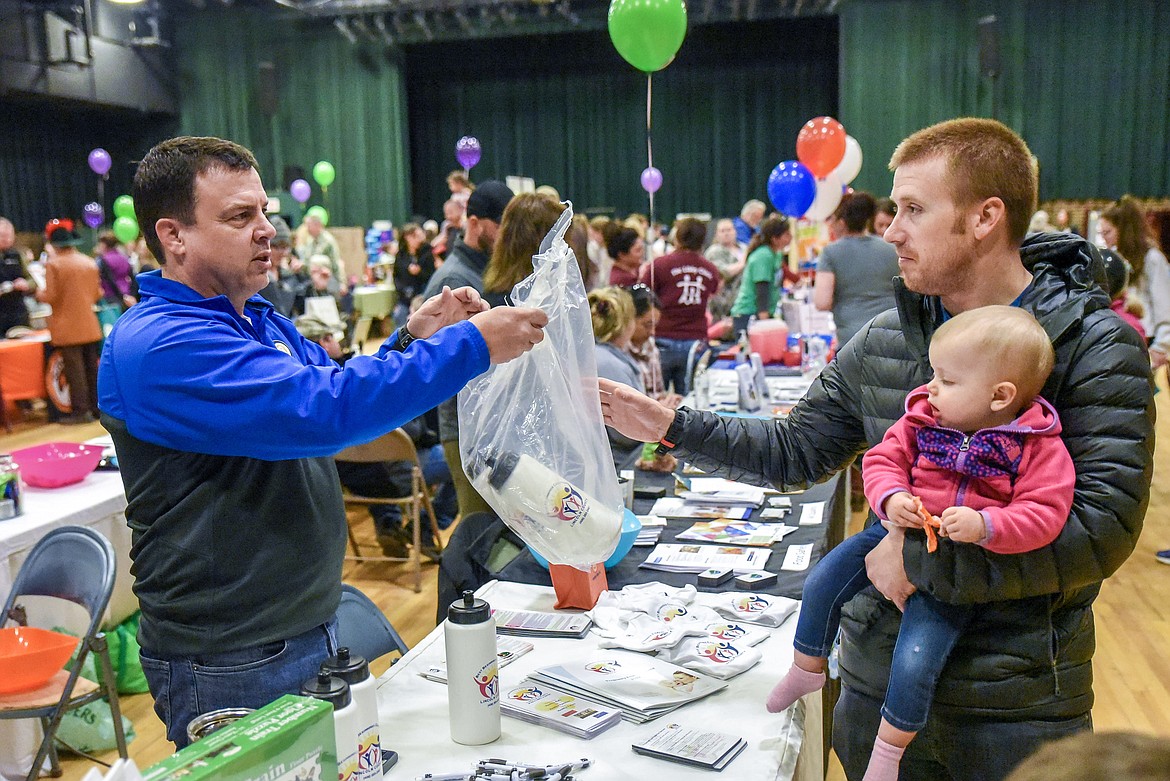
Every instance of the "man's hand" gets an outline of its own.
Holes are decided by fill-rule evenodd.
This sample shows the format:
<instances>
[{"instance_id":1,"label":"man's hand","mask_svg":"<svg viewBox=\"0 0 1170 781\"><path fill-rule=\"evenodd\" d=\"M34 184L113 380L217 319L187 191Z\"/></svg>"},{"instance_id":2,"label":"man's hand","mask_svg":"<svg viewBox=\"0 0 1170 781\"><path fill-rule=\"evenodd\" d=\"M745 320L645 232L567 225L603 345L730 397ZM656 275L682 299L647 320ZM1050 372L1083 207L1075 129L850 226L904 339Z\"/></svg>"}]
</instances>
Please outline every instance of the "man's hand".
<instances>
[{"instance_id":1,"label":"man's hand","mask_svg":"<svg viewBox=\"0 0 1170 781\"><path fill-rule=\"evenodd\" d=\"M896 526L912 528L922 528L923 520L918 511L915 497L904 490L893 494L887 499L884 510L888 520Z\"/></svg>"},{"instance_id":2,"label":"man's hand","mask_svg":"<svg viewBox=\"0 0 1170 781\"><path fill-rule=\"evenodd\" d=\"M902 556L902 551L904 540L904 531L898 527L892 527L886 536L865 558L868 578L875 588L900 609L904 611L906 599L916 591L916 587L907 579Z\"/></svg>"},{"instance_id":3,"label":"man's hand","mask_svg":"<svg viewBox=\"0 0 1170 781\"><path fill-rule=\"evenodd\" d=\"M408 319L407 330L414 337L420 339L429 338L441 328L451 324L465 320L488 309L488 304L484 302L477 291L470 287L463 287L453 290L445 286L443 290L423 303Z\"/></svg>"},{"instance_id":4,"label":"man's hand","mask_svg":"<svg viewBox=\"0 0 1170 781\"><path fill-rule=\"evenodd\" d=\"M603 378L598 378L604 422L629 438L643 442L657 442L665 436L675 417L675 412L669 407L649 397L626 385Z\"/></svg>"},{"instance_id":5,"label":"man's hand","mask_svg":"<svg viewBox=\"0 0 1170 781\"><path fill-rule=\"evenodd\" d=\"M30 289L28 282L24 277L17 277L13 282L13 290L24 293Z\"/></svg>"},{"instance_id":6,"label":"man's hand","mask_svg":"<svg viewBox=\"0 0 1170 781\"><path fill-rule=\"evenodd\" d=\"M502 306L473 315L469 320L480 332L488 346L491 364L506 363L531 349L544 338L543 328L548 322L548 316L539 308Z\"/></svg>"},{"instance_id":7,"label":"man's hand","mask_svg":"<svg viewBox=\"0 0 1170 781\"><path fill-rule=\"evenodd\" d=\"M987 529L982 513L968 507L949 507L941 514L940 519L941 524L940 531L942 535L959 542L978 543L985 539L987 535Z\"/></svg>"}]
</instances>

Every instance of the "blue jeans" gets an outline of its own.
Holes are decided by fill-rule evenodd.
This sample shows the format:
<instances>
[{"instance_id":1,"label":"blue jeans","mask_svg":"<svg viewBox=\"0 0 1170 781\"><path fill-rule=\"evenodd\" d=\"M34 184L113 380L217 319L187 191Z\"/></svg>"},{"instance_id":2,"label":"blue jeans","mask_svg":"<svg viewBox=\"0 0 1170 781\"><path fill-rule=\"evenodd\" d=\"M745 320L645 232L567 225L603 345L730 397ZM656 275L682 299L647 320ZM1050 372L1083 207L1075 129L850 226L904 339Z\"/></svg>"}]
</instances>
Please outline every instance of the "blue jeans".
<instances>
[{"instance_id":1,"label":"blue jeans","mask_svg":"<svg viewBox=\"0 0 1170 781\"><path fill-rule=\"evenodd\" d=\"M891 665L890 679L881 713L891 725L903 731L916 732L925 725L937 682L955 643L968 624L972 611L970 607L945 604L921 592L916 592L907 600ZM841 607L869 584L864 558L886 535L886 529L878 522L836 546L814 569L804 586L794 645L798 651L816 657L827 657L839 628Z\"/></svg>"},{"instance_id":2,"label":"blue jeans","mask_svg":"<svg viewBox=\"0 0 1170 781\"><path fill-rule=\"evenodd\" d=\"M1004 721L949 718L936 714L907 748L900 764L899 781L1002 781L1016 765L1046 742L1092 729L1091 715L1087 712L1073 718L1052 720ZM881 702L844 685L834 711L832 743L849 781L862 781L878 730Z\"/></svg>"},{"instance_id":3,"label":"blue jeans","mask_svg":"<svg viewBox=\"0 0 1170 781\"><path fill-rule=\"evenodd\" d=\"M687 365L691 349L698 340L683 340L655 337L655 342L660 354L660 358L664 387L669 390L673 381L674 392L684 396L689 390L689 378L687 374Z\"/></svg>"},{"instance_id":4,"label":"blue jeans","mask_svg":"<svg viewBox=\"0 0 1170 781\"><path fill-rule=\"evenodd\" d=\"M337 651L336 618L327 623L289 639L250 648L208 655L164 660L144 648L140 654L144 672L154 701L155 712L166 726L168 739L180 749L188 745L186 727L195 717L211 711L226 708L260 708L285 694L298 694L304 682L315 677L322 662Z\"/></svg>"}]
</instances>

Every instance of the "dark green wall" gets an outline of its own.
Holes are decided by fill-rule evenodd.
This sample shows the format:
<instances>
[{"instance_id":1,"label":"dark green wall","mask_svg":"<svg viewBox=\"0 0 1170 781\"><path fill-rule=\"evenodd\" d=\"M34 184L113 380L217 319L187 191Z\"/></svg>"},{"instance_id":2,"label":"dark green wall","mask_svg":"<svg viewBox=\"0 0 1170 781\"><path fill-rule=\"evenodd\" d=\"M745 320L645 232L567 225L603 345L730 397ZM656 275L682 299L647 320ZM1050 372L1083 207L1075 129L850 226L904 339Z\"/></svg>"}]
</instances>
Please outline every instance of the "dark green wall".
<instances>
[{"instance_id":1,"label":"dark green wall","mask_svg":"<svg viewBox=\"0 0 1170 781\"><path fill-rule=\"evenodd\" d=\"M378 47L353 47L328 25L283 21L255 11L208 9L185 15L177 34L182 130L187 134L225 136L250 148L256 154L265 184L271 189L282 186L285 167L300 166L314 190L309 204L325 204L334 224L361 225L383 218L403 219L408 211L409 160L406 155L406 112L400 67ZM259 88L259 62L274 62L278 76L279 98L277 113L271 118L261 111ZM312 180L311 169L319 159L333 163L338 176L326 195Z\"/></svg>"},{"instance_id":2,"label":"dark green wall","mask_svg":"<svg viewBox=\"0 0 1170 781\"><path fill-rule=\"evenodd\" d=\"M605 31L418 46L409 48L406 63L415 211L436 216L447 195L444 176L457 166L453 146L463 134L478 137L485 153L471 174L475 182L517 173L557 188L563 198L572 200L577 210L612 208L619 214L648 210L648 199L638 180L647 163L646 130L647 79L618 56ZM717 215L735 215L748 197L764 198L766 177L777 163L795 156L795 136L806 119L835 111L837 103L837 19L821 18L691 27L675 61L653 77L652 137L655 166L663 172L664 183L655 200L656 214L668 218L681 211L710 211Z\"/></svg>"},{"instance_id":3,"label":"dark green wall","mask_svg":"<svg viewBox=\"0 0 1170 781\"><path fill-rule=\"evenodd\" d=\"M842 59L839 119L862 146L866 164L856 186L887 193L892 179L885 167L896 144L909 133L937 121L960 116L994 116L1022 134L1041 164L1040 198L1115 198L1128 191L1142 197L1166 196L1170 190L1170 7L1159 0L1121 0L1108 4L1086 0L850 0L840 6ZM1002 73L994 80L980 74L977 20L992 13L999 18Z\"/></svg>"}]
</instances>

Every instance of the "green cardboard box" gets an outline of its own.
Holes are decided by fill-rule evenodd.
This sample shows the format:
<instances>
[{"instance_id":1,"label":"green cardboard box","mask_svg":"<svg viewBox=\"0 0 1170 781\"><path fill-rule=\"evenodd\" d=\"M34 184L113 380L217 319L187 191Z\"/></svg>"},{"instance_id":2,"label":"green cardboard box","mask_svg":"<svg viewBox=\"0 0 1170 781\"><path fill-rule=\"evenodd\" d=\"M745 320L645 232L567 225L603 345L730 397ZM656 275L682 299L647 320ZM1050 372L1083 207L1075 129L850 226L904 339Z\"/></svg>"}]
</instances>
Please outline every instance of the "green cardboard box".
<instances>
[{"instance_id":1,"label":"green cardboard box","mask_svg":"<svg viewBox=\"0 0 1170 781\"><path fill-rule=\"evenodd\" d=\"M272 703L218 730L148 769L144 774L145 781L199 781L203 779L218 781L335 781L338 777L333 711L329 703L314 698L286 695Z\"/></svg>"}]
</instances>

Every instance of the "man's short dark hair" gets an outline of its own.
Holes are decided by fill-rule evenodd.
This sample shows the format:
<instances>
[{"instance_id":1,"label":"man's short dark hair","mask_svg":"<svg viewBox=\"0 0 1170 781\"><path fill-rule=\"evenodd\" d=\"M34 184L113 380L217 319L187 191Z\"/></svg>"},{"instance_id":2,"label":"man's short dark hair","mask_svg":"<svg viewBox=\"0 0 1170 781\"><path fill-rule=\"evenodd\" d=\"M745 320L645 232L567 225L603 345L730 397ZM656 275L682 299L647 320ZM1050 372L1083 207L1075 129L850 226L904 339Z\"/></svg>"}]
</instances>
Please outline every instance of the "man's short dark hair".
<instances>
[{"instance_id":1,"label":"man's short dark hair","mask_svg":"<svg viewBox=\"0 0 1170 781\"><path fill-rule=\"evenodd\" d=\"M701 250L706 236L706 224L701 220L691 217L687 217L678 221L675 226L675 243L681 249L695 251Z\"/></svg>"},{"instance_id":2,"label":"man's short dark hair","mask_svg":"<svg viewBox=\"0 0 1170 781\"><path fill-rule=\"evenodd\" d=\"M623 227L610 236L607 242L607 252L612 259L616 259L620 255L629 252L633 246L637 241L641 240L637 232L630 228Z\"/></svg>"},{"instance_id":3,"label":"man's short dark hair","mask_svg":"<svg viewBox=\"0 0 1170 781\"><path fill-rule=\"evenodd\" d=\"M133 182L133 198L137 220L148 247L160 264L165 264L166 257L156 231L157 220L165 218L175 219L185 225L193 225L195 205L195 183L197 176L213 168L240 171L258 168L255 158L250 151L236 143L219 138L182 136L163 141L152 148L139 164Z\"/></svg>"},{"instance_id":4,"label":"man's short dark hair","mask_svg":"<svg viewBox=\"0 0 1170 781\"><path fill-rule=\"evenodd\" d=\"M834 214L838 218L844 222L848 231L852 233L859 233L865 231L870 224L876 212L876 202L872 195L864 191L855 191L855 192L844 195Z\"/></svg>"}]
</instances>

